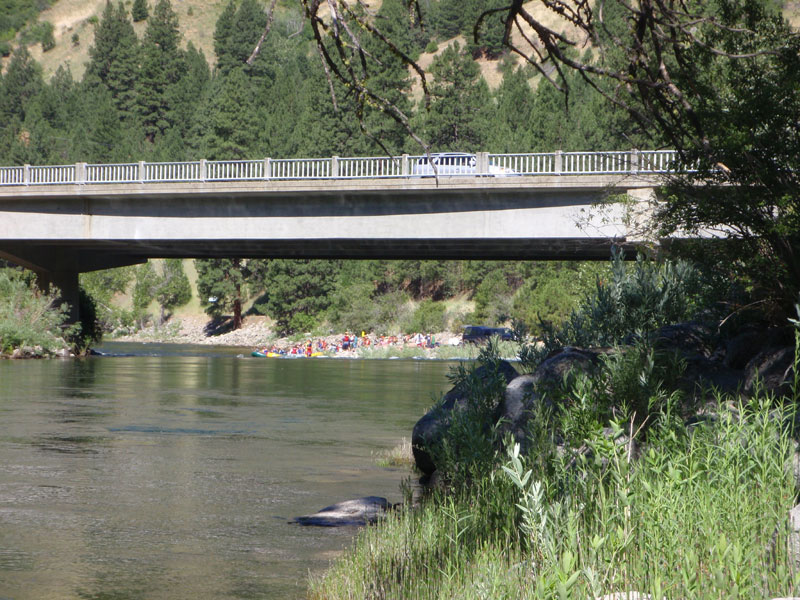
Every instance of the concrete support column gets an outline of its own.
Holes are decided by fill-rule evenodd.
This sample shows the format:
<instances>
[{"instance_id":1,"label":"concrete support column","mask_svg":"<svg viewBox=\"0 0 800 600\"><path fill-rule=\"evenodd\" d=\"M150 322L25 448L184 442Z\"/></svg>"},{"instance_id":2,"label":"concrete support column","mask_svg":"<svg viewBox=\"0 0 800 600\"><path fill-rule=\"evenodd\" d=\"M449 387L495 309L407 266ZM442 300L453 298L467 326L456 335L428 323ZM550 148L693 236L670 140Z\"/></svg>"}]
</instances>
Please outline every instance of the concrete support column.
<instances>
[{"instance_id":1,"label":"concrete support column","mask_svg":"<svg viewBox=\"0 0 800 600\"><path fill-rule=\"evenodd\" d=\"M27 164L26 163L23 167L23 181L25 185L29 185L31 180L30 175L30 171L31 165Z\"/></svg>"},{"instance_id":2,"label":"concrete support column","mask_svg":"<svg viewBox=\"0 0 800 600\"><path fill-rule=\"evenodd\" d=\"M146 171L145 162L143 161L139 161L138 166L138 180L139 182L143 182L145 181Z\"/></svg>"},{"instance_id":3,"label":"concrete support column","mask_svg":"<svg viewBox=\"0 0 800 600\"><path fill-rule=\"evenodd\" d=\"M40 289L44 291L50 291L53 287L58 288L60 301L69 304L68 321L72 323L78 322L80 317L79 306L79 284L78 273L73 271L57 271L51 272L37 272L37 283Z\"/></svg>"},{"instance_id":4,"label":"concrete support column","mask_svg":"<svg viewBox=\"0 0 800 600\"><path fill-rule=\"evenodd\" d=\"M402 154L401 171L401 175L406 176L410 174L409 165L409 154Z\"/></svg>"},{"instance_id":5,"label":"concrete support column","mask_svg":"<svg viewBox=\"0 0 800 600\"><path fill-rule=\"evenodd\" d=\"M339 157L335 155L331 157L331 164L330 171L331 177L336 178L339 176Z\"/></svg>"},{"instance_id":6,"label":"concrete support column","mask_svg":"<svg viewBox=\"0 0 800 600\"><path fill-rule=\"evenodd\" d=\"M554 174L561 174L563 170L563 159L562 152L563 151L559 150L555 152L554 169Z\"/></svg>"},{"instance_id":7,"label":"concrete support column","mask_svg":"<svg viewBox=\"0 0 800 600\"><path fill-rule=\"evenodd\" d=\"M263 170L265 180L269 180L271 177L271 158L268 157L264 159L264 167L263 165L264 172Z\"/></svg>"},{"instance_id":8,"label":"concrete support column","mask_svg":"<svg viewBox=\"0 0 800 600\"><path fill-rule=\"evenodd\" d=\"M199 179L204 182L206 181L207 173L207 163L206 159L199 159Z\"/></svg>"}]
</instances>

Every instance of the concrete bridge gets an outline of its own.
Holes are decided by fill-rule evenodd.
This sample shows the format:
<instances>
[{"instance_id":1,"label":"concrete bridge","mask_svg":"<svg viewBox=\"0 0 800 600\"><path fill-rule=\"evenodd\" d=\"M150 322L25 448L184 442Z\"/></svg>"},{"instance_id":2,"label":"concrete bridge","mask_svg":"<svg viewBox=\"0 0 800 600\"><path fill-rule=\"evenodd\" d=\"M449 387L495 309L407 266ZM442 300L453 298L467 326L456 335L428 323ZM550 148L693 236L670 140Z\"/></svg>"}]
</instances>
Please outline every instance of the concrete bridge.
<instances>
[{"instance_id":1,"label":"concrete bridge","mask_svg":"<svg viewBox=\"0 0 800 600\"><path fill-rule=\"evenodd\" d=\"M611 192L647 199L677 157L671 151L633 151L629 152L470 155L470 166L455 175L419 176L419 156L346 158L158 163L0 167L0 257L35 270L45 282L57 283L68 300L76 297L78 272L139 263L151 258L182 257L512 259L606 259L612 244L627 246L634 243L620 207L599 217L590 209L595 202Z\"/></svg>"}]
</instances>

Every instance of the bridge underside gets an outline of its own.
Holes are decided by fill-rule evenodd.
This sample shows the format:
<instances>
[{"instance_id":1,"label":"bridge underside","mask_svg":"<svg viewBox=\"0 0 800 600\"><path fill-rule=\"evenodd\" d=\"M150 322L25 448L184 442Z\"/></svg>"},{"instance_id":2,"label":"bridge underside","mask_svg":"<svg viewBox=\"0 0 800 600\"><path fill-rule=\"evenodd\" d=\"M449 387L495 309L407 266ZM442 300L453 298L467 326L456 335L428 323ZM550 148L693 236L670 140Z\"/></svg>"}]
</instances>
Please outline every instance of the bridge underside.
<instances>
[{"instance_id":1,"label":"bridge underside","mask_svg":"<svg viewBox=\"0 0 800 600\"><path fill-rule=\"evenodd\" d=\"M23 243L0 243L0 257L38 271L58 272L67 271L82 272L141 263L150 258L310 258L387 259L490 260L608 260L612 246L620 246L629 250L635 247L623 238L575 239L552 238L520 239L497 238L493 239L467 239L451 238L443 240L421 239L383 239L223 240L177 241L173 240L120 240L76 241L30 240Z\"/></svg>"}]
</instances>

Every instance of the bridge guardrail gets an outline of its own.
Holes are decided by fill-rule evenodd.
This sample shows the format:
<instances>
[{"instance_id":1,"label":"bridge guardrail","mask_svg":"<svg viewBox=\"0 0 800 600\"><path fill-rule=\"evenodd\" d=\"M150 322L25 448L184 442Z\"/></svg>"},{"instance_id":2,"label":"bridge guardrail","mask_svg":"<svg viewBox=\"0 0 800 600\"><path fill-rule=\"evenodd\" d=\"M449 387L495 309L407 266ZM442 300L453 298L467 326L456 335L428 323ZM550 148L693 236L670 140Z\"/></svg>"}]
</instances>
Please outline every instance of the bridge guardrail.
<instances>
[{"instance_id":1,"label":"bridge guardrail","mask_svg":"<svg viewBox=\"0 0 800 600\"><path fill-rule=\"evenodd\" d=\"M223 181L342 179L387 178L413 177L413 164L423 156L404 155L394 157L345 157L285 159L235 160L214 161L208 160L157 163L89 164L31 166L31 165L0 167L0 186L75 184L144 183ZM506 174L537 175L642 174L676 172L677 152L670 150L592 152L513 153L503 154L478 153L476 176L491 175L498 166L505 169Z\"/></svg>"}]
</instances>

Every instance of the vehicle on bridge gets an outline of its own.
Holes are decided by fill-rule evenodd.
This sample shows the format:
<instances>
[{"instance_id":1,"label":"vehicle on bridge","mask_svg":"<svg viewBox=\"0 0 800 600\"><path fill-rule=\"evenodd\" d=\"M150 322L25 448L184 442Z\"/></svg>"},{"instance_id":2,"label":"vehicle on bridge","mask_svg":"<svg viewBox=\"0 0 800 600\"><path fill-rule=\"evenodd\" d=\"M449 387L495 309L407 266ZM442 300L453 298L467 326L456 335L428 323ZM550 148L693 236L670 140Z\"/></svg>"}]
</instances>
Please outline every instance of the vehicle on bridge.
<instances>
[{"instance_id":1,"label":"vehicle on bridge","mask_svg":"<svg viewBox=\"0 0 800 600\"><path fill-rule=\"evenodd\" d=\"M501 327L497 328L482 326L465 326L462 338L462 343L473 343L477 344L486 342L492 337L497 336L500 340L509 341L513 339L513 333L510 328Z\"/></svg>"},{"instance_id":2,"label":"vehicle on bridge","mask_svg":"<svg viewBox=\"0 0 800 600\"><path fill-rule=\"evenodd\" d=\"M476 175L486 175L496 177L520 175L512 169L496 165L490 162L488 166L488 173L478 173L476 154L457 152L444 152L442 153L433 153L429 156L421 156L412 167L412 176L431 177L436 175L441 176Z\"/></svg>"}]
</instances>

